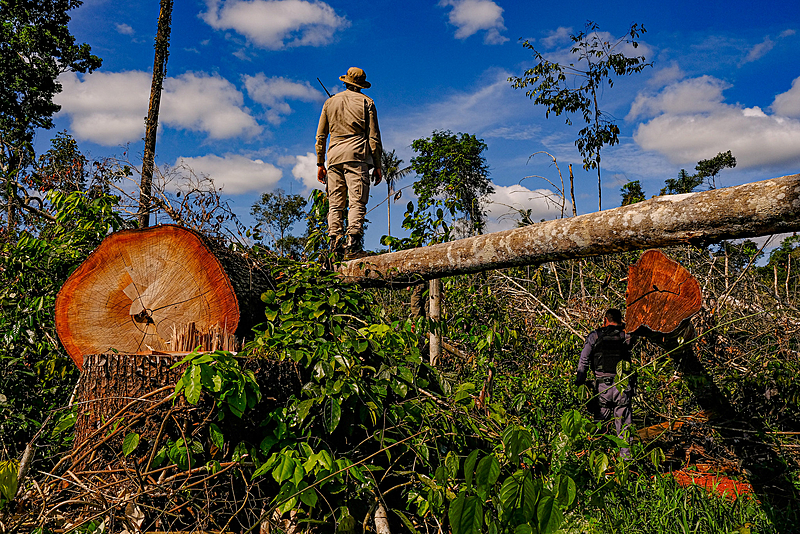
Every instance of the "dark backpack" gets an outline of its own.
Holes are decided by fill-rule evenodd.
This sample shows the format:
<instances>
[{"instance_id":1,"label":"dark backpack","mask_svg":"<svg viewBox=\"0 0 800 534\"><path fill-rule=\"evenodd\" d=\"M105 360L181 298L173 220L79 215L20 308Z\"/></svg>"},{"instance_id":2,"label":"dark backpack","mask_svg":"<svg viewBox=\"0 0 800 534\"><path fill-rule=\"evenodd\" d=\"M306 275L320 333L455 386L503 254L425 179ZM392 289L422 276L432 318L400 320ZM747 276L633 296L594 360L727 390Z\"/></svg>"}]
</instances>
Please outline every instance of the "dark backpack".
<instances>
[{"instance_id":1,"label":"dark backpack","mask_svg":"<svg viewBox=\"0 0 800 534\"><path fill-rule=\"evenodd\" d=\"M616 374L617 370L617 364L621 361L631 361L631 357L629 344L625 343L626 336L623 327L618 325L611 325L597 329L598 338L593 347L591 362L593 372L601 372L609 374Z\"/></svg>"}]
</instances>

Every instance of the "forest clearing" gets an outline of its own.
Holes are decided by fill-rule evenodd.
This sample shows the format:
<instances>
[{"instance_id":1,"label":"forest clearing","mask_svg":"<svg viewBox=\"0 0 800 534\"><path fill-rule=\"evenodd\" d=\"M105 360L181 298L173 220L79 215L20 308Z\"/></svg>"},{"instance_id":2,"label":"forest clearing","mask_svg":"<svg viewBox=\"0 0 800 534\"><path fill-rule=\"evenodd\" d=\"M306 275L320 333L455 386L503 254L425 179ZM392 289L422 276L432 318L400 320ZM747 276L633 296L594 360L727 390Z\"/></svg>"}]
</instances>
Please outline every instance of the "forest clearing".
<instances>
[{"instance_id":1,"label":"forest clearing","mask_svg":"<svg viewBox=\"0 0 800 534\"><path fill-rule=\"evenodd\" d=\"M270 62L291 47L330 45L333 33L359 27L322 0L229 1L242 15L231 19L218 1L180 20L182 74L167 78L173 0L160 0L152 72L121 71L89 77L103 62L67 28L79 0L0 0L3 38L0 54L0 411L0 534L364 534L797 533L800 515L800 174L774 175L799 157L789 133L800 113L800 77L766 108L708 104L728 83L703 75L680 86L687 74L674 62L652 76L639 93L630 91L624 132L621 105L606 95L655 66L644 26L633 22L619 38L586 21L581 31L563 26L544 37L519 40L526 57L509 70L495 66L480 75L479 92L456 95L456 121L440 116L417 84L430 81L433 94L449 90L432 82L459 69L473 71L482 52L445 52L446 62L416 56L417 35L394 51L429 64L410 86L393 88L420 109L395 108L395 132L407 117L422 124L393 135L398 148L415 152L408 166L383 144L365 70L348 67L337 92L280 76L238 72L250 100L212 66L212 48L239 47L221 63L253 62L252 43L269 50ZM529 156L506 152L505 180L517 180L518 162L546 162L517 183L528 204L502 204L514 189L491 181L484 138L446 129L472 113L494 147L541 137L565 162L542 148ZM505 43L503 9L492 0L440 1L458 40L485 31L484 46ZM725 114L725 135L744 119L775 128L732 145L760 178L724 188L718 175L738 160L700 125L715 112ZM168 161L156 152L162 91L165 96L164 126L189 133L178 145L195 150L225 137L239 152ZM506 91L563 120L572 138L567 142L521 117L523 106L495 105ZM144 133L144 153L93 159L79 149L77 139L113 144L129 125L135 140ZM54 98L72 90L64 106L89 121L51 137L49 150L36 145L36 133L53 128L61 105ZM746 69L796 33L790 28L765 39L741 58L737 68ZM286 99L315 105L316 152L305 152L313 137L307 113L277 129L293 110ZM144 125L126 91L144 80L151 92ZM386 201L386 235L367 218L370 184L378 207ZM244 223L216 176L226 176L238 201L256 198ZM658 167L659 193L648 198L637 175L644 166ZM276 186L283 171L258 155L267 154L305 187L303 196ZM392 234L392 206L405 192L407 202L400 233ZM697 167L663 180L663 163L688 160ZM292 147L252 146L281 138L288 131L306 140ZM703 112L668 137L675 114ZM214 44L188 28L200 20L214 31ZM103 21L138 45L135 27ZM97 98L89 89L109 83L115 98ZM682 159L652 157L671 142ZM193 72L186 57L207 60L209 72ZM616 175L607 171L609 153L616 155ZM578 200L598 211L578 215ZM336 56L315 54L315 68ZM258 102L264 113L252 115L247 105ZM510 211L489 216L498 204ZM531 177L544 187L521 185Z\"/></svg>"}]
</instances>

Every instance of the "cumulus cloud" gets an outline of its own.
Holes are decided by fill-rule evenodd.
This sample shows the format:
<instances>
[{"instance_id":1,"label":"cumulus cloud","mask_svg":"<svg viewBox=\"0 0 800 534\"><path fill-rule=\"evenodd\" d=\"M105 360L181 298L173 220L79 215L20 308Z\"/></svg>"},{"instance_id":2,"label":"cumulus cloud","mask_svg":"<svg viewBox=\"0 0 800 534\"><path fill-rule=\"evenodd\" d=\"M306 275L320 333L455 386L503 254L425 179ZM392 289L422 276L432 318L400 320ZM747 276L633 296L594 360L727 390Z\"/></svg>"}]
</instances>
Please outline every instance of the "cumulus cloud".
<instances>
[{"instance_id":1,"label":"cumulus cloud","mask_svg":"<svg viewBox=\"0 0 800 534\"><path fill-rule=\"evenodd\" d=\"M197 157L182 157L177 160L176 166L184 166L193 170L196 174L207 176L214 180L215 186L223 188L223 192L227 194L238 194L271 190L282 177L282 171L273 165L258 159L252 159L239 155L228 154L222 157L214 155L209 155Z\"/></svg>"},{"instance_id":2,"label":"cumulus cloud","mask_svg":"<svg viewBox=\"0 0 800 534\"><path fill-rule=\"evenodd\" d=\"M317 158L315 153L309 152L304 155L299 155L294 158L295 162L292 172L293 177L304 185L306 193L313 189L317 189L324 190L324 185L317 181Z\"/></svg>"},{"instance_id":3,"label":"cumulus cloud","mask_svg":"<svg viewBox=\"0 0 800 534\"><path fill-rule=\"evenodd\" d=\"M791 89L784 93L777 95L770 108L775 114L787 117L796 118L800 119L800 77L793 80Z\"/></svg>"},{"instance_id":4,"label":"cumulus cloud","mask_svg":"<svg viewBox=\"0 0 800 534\"><path fill-rule=\"evenodd\" d=\"M293 0L206 0L207 11L200 15L202 19L212 27L218 30L232 30L246 37L250 42L258 47L275 50L289 47L306 46L322 46L332 41L334 34L350 25L347 19L338 15L330 5L319 1Z\"/></svg>"},{"instance_id":5,"label":"cumulus cloud","mask_svg":"<svg viewBox=\"0 0 800 534\"><path fill-rule=\"evenodd\" d=\"M81 77L74 73L66 73L58 77L64 89L55 99L62 107L62 112L70 117L72 130L78 139L89 140L105 146L113 146L140 139L144 133L144 118L147 112L151 81L151 74L140 70L114 73L97 72ZM218 76L199 73L186 73L178 77L165 79L159 119L164 126L207 133L210 138L218 139L258 134L261 128L243 105L243 95L228 81Z\"/></svg>"},{"instance_id":6,"label":"cumulus cloud","mask_svg":"<svg viewBox=\"0 0 800 534\"><path fill-rule=\"evenodd\" d=\"M720 152L731 150L737 160L738 167L745 168L800 162L800 121L795 118L800 106L800 94L796 79L791 89L775 98L771 116L758 107L749 108L725 103L722 93L729 85L708 75L666 86L659 94L648 96L638 95L629 117L653 117L637 127L634 136L636 143L644 149L658 152L664 155L674 164L687 164L711 157Z\"/></svg>"},{"instance_id":7,"label":"cumulus cloud","mask_svg":"<svg viewBox=\"0 0 800 534\"><path fill-rule=\"evenodd\" d=\"M244 75L245 86L251 99L263 105L266 111L267 119L271 124L279 125L292 110L287 100L298 100L308 102L323 102L325 97L321 92L315 89L307 82L297 82L281 77L273 77L267 78L262 72L254 76Z\"/></svg>"},{"instance_id":8,"label":"cumulus cloud","mask_svg":"<svg viewBox=\"0 0 800 534\"><path fill-rule=\"evenodd\" d=\"M560 215L560 204L561 198L549 189L536 189L532 190L522 185L502 186L493 184L494 193L489 196L484 206L487 212L487 220L486 233L509 229L517 226L517 222L521 219L520 211L525 212L530 209L530 219L537 222L543 219L551 219Z\"/></svg>"},{"instance_id":9,"label":"cumulus cloud","mask_svg":"<svg viewBox=\"0 0 800 534\"><path fill-rule=\"evenodd\" d=\"M486 31L484 38L484 44L501 44L509 40L500 33L506 30L502 15L503 9L492 0L440 0L439 6L444 7L451 6L452 9L449 14L449 22L457 28L455 37L459 39L465 39L480 31Z\"/></svg>"},{"instance_id":10,"label":"cumulus cloud","mask_svg":"<svg viewBox=\"0 0 800 534\"><path fill-rule=\"evenodd\" d=\"M176 78L168 78L164 83L163 108L162 116L165 123L178 128L207 132L210 137L216 139L232 138L242 135L254 135L260 133L261 128L243 105L243 95L234 85L220 76L188 72Z\"/></svg>"}]
</instances>

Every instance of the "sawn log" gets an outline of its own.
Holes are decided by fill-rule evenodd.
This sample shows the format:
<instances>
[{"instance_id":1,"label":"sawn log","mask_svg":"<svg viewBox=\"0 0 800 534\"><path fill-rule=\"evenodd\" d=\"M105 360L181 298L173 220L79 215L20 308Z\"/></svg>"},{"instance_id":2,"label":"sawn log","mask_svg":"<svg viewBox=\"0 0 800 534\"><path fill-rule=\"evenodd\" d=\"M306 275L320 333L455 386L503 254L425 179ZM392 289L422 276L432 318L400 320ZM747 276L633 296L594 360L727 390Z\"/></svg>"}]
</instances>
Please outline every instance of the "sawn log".
<instances>
[{"instance_id":1,"label":"sawn log","mask_svg":"<svg viewBox=\"0 0 800 534\"><path fill-rule=\"evenodd\" d=\"M389 253L345 262L338 269L343 277L365 285L386 286L414 283L442 277L488 270L641 249L656 248L688 243L713 243L724 239L745 238L800 230L800 174L726 188L687 194L662 196L619 208L563 219L554 220L519 228L472 237L432 246Z\"/></svg>"}]
</instances>

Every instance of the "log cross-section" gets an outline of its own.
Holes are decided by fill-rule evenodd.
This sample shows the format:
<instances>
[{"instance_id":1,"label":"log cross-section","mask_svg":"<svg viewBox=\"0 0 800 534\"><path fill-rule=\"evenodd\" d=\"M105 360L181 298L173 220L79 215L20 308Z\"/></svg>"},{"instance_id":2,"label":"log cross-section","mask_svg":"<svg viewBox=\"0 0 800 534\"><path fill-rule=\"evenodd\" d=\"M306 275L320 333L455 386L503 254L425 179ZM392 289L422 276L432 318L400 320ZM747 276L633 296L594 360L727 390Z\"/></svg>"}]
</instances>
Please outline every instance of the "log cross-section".
<instances>
[{"instance_id":1,"label":"log cross-section","mask_svg":"<svg viewBox=\"0 0 800 534\"><path fill-rule=\"evenodd\" d=\"M202 328L216 326L234 333L240 320L240 307L233 285L223 266L198 233L179 227L167 225L140 230L126 230L110 235L68 279L57 295L55 309L56 328L63 345L78 367L82 367L83 355L105 352L112 348L121 352L168 351L173 327L194 322Z\"/></svg>"},{"instance_id":2,"label":"log cross-section","mask_svg":"<svg viewBox=\"0 0 800 534\"><path fill-rule=\"evenodd\" d=\"M401 251L344 262L338 269L342 277L362 284L381 285L405 284L455 275L516 266L697 242L713 243L724 239L745 238L800 230L800 174L731 187L687 194L662 196L638 203L610 210L540 223L520 228L472 237L432 246Z\"/></svg>"}]
</instances>

